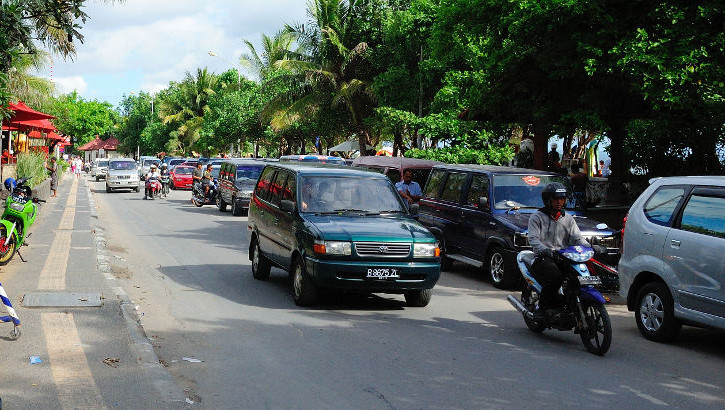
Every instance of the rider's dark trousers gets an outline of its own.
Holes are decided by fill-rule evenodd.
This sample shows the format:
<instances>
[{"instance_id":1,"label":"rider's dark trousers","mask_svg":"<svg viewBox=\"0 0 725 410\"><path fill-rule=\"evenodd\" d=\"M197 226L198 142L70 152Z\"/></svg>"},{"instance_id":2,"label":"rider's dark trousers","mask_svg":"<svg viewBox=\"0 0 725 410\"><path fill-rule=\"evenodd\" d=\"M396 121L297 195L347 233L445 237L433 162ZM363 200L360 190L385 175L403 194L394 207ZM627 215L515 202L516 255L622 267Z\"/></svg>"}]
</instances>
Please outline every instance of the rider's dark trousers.
<instances>
[{"instance_id":1,"label":"rider's dark trousers","mask_svg":"<svg viewBox=\"0 0 725 410\"><path fill-rule=\"evenodd\" d=\"M539 303L539 309L552 309L557 307L558 303L558 291L562 284L563 280L563 275L555 260L546 256L538 256L535 260L532 266L532 274L542 287Z\"/></svg>"}]
</instances>

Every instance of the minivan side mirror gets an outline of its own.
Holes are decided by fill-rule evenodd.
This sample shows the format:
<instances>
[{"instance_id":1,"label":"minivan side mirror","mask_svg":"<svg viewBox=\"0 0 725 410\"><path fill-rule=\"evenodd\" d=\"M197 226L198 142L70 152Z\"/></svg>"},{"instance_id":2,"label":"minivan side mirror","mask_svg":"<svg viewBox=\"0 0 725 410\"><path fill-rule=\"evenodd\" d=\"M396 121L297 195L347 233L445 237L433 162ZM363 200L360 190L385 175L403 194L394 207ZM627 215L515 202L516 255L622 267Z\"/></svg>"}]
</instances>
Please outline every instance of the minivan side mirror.
<instances>
[{"instance_id":1,"label":"minivan side mirror","mask_svg":"<svg viewBox=\"0 0 725 410\"><path fill-rule=\"evenodd\" d=\"M293 201L289 200L282 200L280 204L280 209L284 212L290 213L294 212L295 208L295 204Z\"/></svg>"},{"instance_id":2,"label":"minivan side mirror","mask_svg":"<svg viewBox=\"0 0 725 410\"><path fill-rule=\"evenodd\" d=\"M418 215L419 213L420 205L416 203L410 204L409 211L411 215Z\"/></svg>"},{"instance_id":3,"label":"minivan side mirror","mask_svg":"<svg viewBox=\"0 0 725 410\"><path fill-rule=\"evenodd\" d=\"M478 208L481 210L488 210L489 208L488 198L486 197L479 197L478 204Z\"/></svg>"}]
</instances>

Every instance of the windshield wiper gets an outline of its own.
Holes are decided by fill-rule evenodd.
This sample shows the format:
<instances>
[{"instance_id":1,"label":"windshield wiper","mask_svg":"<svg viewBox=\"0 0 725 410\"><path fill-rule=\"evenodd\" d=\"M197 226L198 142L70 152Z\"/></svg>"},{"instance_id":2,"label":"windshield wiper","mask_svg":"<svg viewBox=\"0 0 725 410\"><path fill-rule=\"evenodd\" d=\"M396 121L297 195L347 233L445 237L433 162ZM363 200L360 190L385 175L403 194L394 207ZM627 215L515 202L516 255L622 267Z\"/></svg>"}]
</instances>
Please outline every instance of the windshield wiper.
<instances>
[{"instance_id":1,"label":"windshield wiper","mask_svg":"<svg viewBox=\"0 0 725 410\"><path fill-rule=\"evenodd\" d=\"M386 210L378 212L378 214L389 213L406 213L406 211L398 210Z\"/></svg>"}]
</instances>

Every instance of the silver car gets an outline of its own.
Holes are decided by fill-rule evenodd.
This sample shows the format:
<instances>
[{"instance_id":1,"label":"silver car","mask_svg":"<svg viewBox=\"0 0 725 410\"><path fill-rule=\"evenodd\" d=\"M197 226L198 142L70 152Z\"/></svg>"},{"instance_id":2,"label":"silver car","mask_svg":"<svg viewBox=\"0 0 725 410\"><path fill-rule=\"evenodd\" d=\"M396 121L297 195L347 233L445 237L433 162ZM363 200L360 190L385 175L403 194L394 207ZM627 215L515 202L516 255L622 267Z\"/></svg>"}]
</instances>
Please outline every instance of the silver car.
<instances>
[{"instance_id":1,"label":"silver car","mask_svg":"<svg viewBox=\"0 0 725 410\"><path fill-rule=\"evenodd\" d=\"M725 177L675 177L654 179L633 205L625 221L622 254L619 264L620 295L626 299L629 310L634 311L637 325L640 331L647 339L661 342L673 339L678 333L682 324L686 324L725 330L725 264L722 258L725 254Z\"/></svg>"},{"instance_id":2,"label":"silver car","mask_svg":"<svg viewBox=\"0 0 725 410\"><path fill-rule=\"evenodd\" d=\"M159 166L160 162L160 158L152 157L142 156L139 160L138 174L141 180L145 180L145 176L147 175L150 170L151 164Z\"/></svg>"},{"instance_id":3,"label":"silver car","mask_svg":"<svg viewBox=\"0 0 725 410\"><path fill-rule=\"evenodd\" d=\"M132 189L137 192L139 191L139 183L138 168L136 162L130 158L114 158L109 161L106 182L106 192L112 192L117 189Z\"/></svg>"},{"instance_id":4,"label":"silver car","mask_svg":"<svg viewBox=\"0 0 725 410\"><path fill-rule=\"evenodd\" d=\"M105 158L100 159L96 159L91 169L91 176L94 177L97 182L101 179L106 179L106 174L108 167L109 160Z\"/></svg>"}]
</instances>

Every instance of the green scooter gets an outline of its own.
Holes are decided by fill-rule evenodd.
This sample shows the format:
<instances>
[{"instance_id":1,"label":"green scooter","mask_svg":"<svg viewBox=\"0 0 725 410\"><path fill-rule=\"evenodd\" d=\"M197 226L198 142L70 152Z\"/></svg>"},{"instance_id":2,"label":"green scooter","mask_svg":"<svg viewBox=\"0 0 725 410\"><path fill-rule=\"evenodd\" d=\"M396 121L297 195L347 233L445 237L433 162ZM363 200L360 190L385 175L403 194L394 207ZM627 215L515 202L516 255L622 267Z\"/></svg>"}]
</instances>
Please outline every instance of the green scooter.
<instances>
[{"instance_id":1,"label":"green scooter","mask_svg":"<svg viewBox=\"0 0 725 410\"><path fill-rule=\"evenodd\" d=\"M5 265L12 259L15 253L19 254L21 260L25 261L19 253L19 249L24 243L27 236L27 232L34 222L36 218L38 209L36 204L43 201L32 197L32 190L26 184L29 178L22 178L16 181L14 188L11 181L5 180L5 187L12 190L6 201L5 209L0 220L0 265Z\"/></svg>"}]
</instances>

